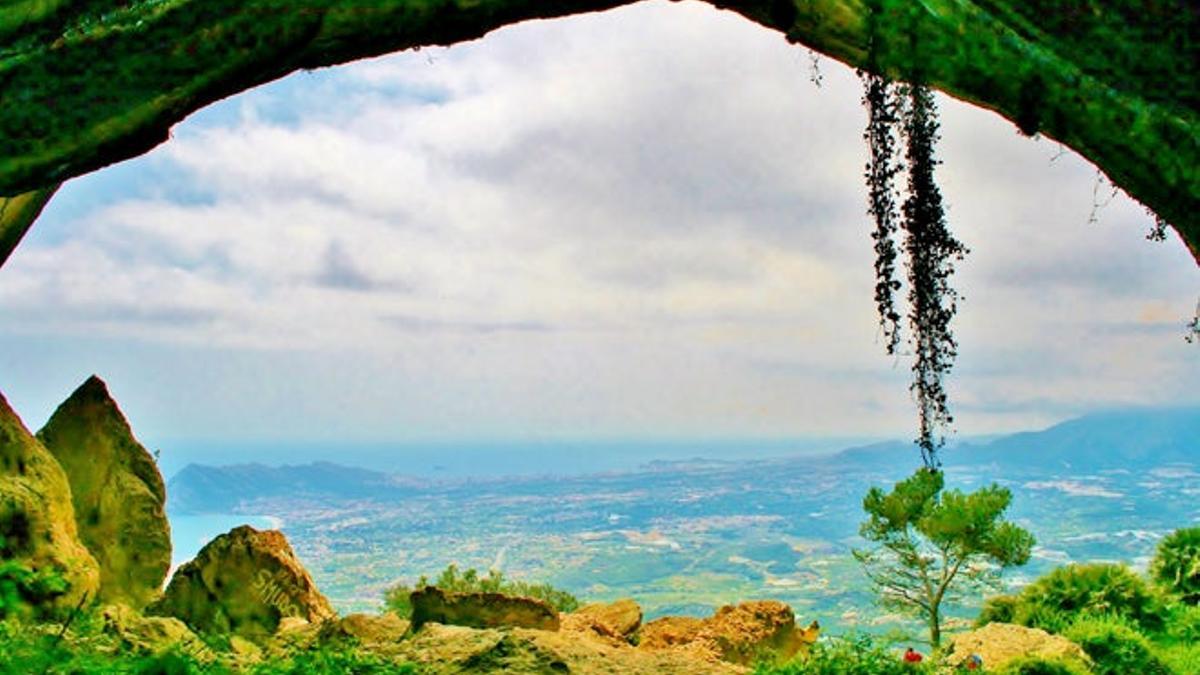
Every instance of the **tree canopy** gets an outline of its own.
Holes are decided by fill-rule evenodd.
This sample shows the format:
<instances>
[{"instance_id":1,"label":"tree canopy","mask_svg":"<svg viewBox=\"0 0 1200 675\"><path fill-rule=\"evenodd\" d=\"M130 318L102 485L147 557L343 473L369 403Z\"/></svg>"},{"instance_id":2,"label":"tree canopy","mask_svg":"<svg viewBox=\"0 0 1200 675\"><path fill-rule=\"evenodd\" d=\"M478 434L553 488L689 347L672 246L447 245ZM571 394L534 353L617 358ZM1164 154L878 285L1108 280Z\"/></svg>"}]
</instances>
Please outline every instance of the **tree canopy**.
<instances>
[{"instance_id":1,"label":"tree canopy","mask_svg":"<svg viewBox=\"0 0 1200 675\"><path fill-rule=\"evenodd\" d=\"M861 524L860 535L874 546L853 552L886 605L917 614L927 622L932 646L940 645L943 603L961 598L964 593L997 587L1000 570L1027 563L1035 541L1032 534L1003 517L1011 502L1011 491L994 483L969 494L958 490L944 490L944 473L923 467L908 478L895 484L889 493L878 487L871 488L862 502L868 518Z\"/></svg>"}]
</instances>

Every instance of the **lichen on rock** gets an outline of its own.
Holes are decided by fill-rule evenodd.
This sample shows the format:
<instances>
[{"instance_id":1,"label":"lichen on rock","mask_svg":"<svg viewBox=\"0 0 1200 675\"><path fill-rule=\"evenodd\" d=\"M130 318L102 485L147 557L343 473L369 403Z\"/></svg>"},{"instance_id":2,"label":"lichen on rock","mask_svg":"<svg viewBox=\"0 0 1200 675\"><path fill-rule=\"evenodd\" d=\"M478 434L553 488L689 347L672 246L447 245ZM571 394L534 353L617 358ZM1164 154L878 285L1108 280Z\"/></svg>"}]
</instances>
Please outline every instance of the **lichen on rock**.
<instances>
[{"instance_id":1,"label":"lichen on rock","mask_svg":"<svg viewBox=\"0 0 1200 675\"><path fill-rule=\"evenodd\" d=\"M38 434L38 438L60 463L70 485L77 529L80 537L100 565L99 599L106 603L123 603L135 609L142 609L159 595L171 563L170 529L164 508L165 492L163 480L152 457L134 437L128 422L100 379L93 375L61 404Z\"/></svg>"},{"instance_id":2,"label":"lichen on rock","mask_svg":"<svg viewBox=\"0 0 1200 675\"><path fill-rule=\"evenodd\" d=\"M248 526L240 526L212 540L190 561L177 570L161 599L147 608L147 614L177 617L198 632L236 635L253 640L264 640L273 635L285 617L297 617L314 624L336 616L326 597L318 591L311 576L298 560L282 532L276 530L260 531Z\"/></svg>"}]
</instances>

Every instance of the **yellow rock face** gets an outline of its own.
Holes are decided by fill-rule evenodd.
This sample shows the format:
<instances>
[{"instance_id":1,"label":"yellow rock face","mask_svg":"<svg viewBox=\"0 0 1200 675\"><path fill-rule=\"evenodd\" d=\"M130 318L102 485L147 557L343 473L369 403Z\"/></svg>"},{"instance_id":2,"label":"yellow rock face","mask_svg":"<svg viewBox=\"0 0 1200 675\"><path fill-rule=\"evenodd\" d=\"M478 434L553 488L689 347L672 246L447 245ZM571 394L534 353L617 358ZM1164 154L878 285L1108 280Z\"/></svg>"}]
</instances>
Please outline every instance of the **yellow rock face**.
<instances>
[{"instance_id":1,"label":"yellow rock face","mask_svg":"<svg viewBox=\"0 0 1200 675\"><path fill-rule=\"evenodd\" d=\"M422 673L433 675L475 673L601 673L611 675L744 675L750 671L745 667L723 661L698 657L684 649L646 650L589 632L546 631L520 628L482 629L429 623L409 638L395 643L390 650L376 650L390 658L420 663Z\"/></svg>"},{"instance_id":2,"label":"yellow rock face","mask_svg":"<svg viewBox=\"0 0 1200 675\"><path fill-rule=\"evenodd\" d=\"M101 380L94 375L75 391L55 412L46 425L38 434L38 438L60 463L69 481L79 536L100 565L100 600L106 603L122 603L136 609L142 609L160 594L171 560L170 531L164 508L165 490L162 478L152 457L135 439L128 423Z\"/></svg>"},{"instance_id":3,"label":"yellow rock face","mask_svg":"<svg viewBox=\"0 0 1200 675\"><path fill-rule=\"evenodd\" d=\"M712 617L701 619L689 617L664 617L648 623L640 630L638 648L646 650L685 650L701 658L717 659L736 664L749 665L762 660L784 661L813 645L819 634L820 627L815 621L806 629L797 629L792 609L784 603L776 601L753 601L720 607Z\"/></svg>"},{"instance_id":4,"label":"yellow rock face","mask_svg":"<svg viewBox=\"0 0 1200 675\"><path fill-rule=\"evenodd\" d=\"M317 589L311 577L297 559L283 534L278 531L260 531L248 526L241 526L217 537L203 548L196 557L177 570L162 598L147 609L148 614L177 617L198 632L231 634L254 640L264 641L273 635L286 617L298 617L313 624L336 617L327 599Z\"/></svg>"},{"instance_id":5,"label":"yellow rock face","mask_svg":"<svg viewBox=\"0 0 1200 675\"><path fill-rule=\"evenodd\" d=\"M953 636L949 662L953 665L964 663L973 653L980 656L986 669L990 671L998 669L1015 658L1028 655L1074 662L1082 666L1089 666L1090 659L1080 646L1063 637L1051 634L1043 630L1002 623L991 623L979 629Z\"/></svg>"},{"instance_id":6,"label":"yellow rock face","mask_svg":"<svg viewBox=\"0 0 1200 675\"><path fill-rule=\"evenodd\" d=\"M79 539L67 479L62 469L52 456L27 429L2 395L0 395L0 539L0 559L11 559L37 570L57 572L70 584L66 593L52 601L47 610L74 608L85 596L95 598L99 584L99 572L96 561Z\"/></svg>"},{"instance_id":7,"label":"yellow rock face","mask_svg":"<svg viewBox=\"0 0 1200 675\"><path fill-rule=\"evenodd\" d=\"M563 616L563 629L578 631L589 630L599 635L628 642L640 627L643 615L640 607L633 599L622 599L608 604L600 603L590 604L582 607L570 614Z\"/></svg>"}]
</instances>

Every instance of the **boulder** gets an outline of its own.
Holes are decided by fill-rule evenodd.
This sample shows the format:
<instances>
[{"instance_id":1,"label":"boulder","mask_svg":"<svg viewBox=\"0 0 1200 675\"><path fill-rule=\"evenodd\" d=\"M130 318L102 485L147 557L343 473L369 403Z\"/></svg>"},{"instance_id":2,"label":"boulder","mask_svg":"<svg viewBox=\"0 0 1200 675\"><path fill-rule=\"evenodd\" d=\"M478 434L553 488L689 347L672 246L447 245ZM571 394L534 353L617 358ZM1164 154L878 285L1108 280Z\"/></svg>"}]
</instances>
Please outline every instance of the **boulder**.
<instances>
[{"instance_id":1,"label":"boulder","mask_svg":"<svg viewBox=\"0 0 1200 675\"><path fill-rule=\"evenodd\" d=\"M558 613L548 604L540 600L529 598L507 596L499 593L460 593L446 592L431 585L411 593L412 617L412 629L417 630L426 623L433 622L441 624L483 628L516 627L552 631L557 631L560 627Z\"/></svg>"},{"instance_id":2,"label":"boulder","mask_svg":"<svg viewBox=\"0 0 1200 675\"><path fill-rule=\"evenodd\" d=\"M415 662L424 675L460 675L464 673L536 673L550 675L558 673L605 673L611 675L743 675L748 671L743 667L713 659L698 658L684 650L644 650L591 633L507 628L479 629L430 623L409 638L372 652L384 654L389 660Z\"/></svg>"},{"instance_id":3,"label":"boulder","mask_svg":"<svg viewBox=\"0 0 1200 675\"><path fill-rule=\"evenodd\" d=\"M212 650L181 621L170 617L145 617L126 605L115 604L104 607L101 612L105 632L118 638L121 650L141 654L159 654L173 650L185 652L203 663L211 663L216 657Z\"/></svg>"},{"instance_id":4,"label":"boulder","mask_svg":"<svg viewBox=\"0 0 1200 675\"><path fill-rule=\"evenodd\" d=\"M706 626L706 620L694 617L660 617L649 622L638 632L638 647L651 650L665 649L693 643L701 639L703 630Z\"/></svg>"},{"instance_id":5,"label":"boulder","mask_svg":"<svg viewBox=\"0 0 1200 675\"><path fill-rule=\"evenodd\" d=\"M628 641L640 628L643 614L640 606L631 599L621 599L609 604L597 603L584 606L570 614L564 615L562 621L564 630L578 631L589 630L603 636L615 639Z\"/></svg>"},{"instance_id":6,"label":"boulder","mask_svg":"<svg viewBox=\"0 0 1200 675\"><path fill-rule=\"evenodd\" d=\"M749 665L765 656L785 661L795 655L802 647L815 641L819 625L813 623L808 630L813 632L811 641L804 638L808 635L797 630L794 615L790 607L780 601L754 601L732 606L722 606L707 623L706 632L718 646L722 660Z\"/></svg>"},{"instance_id":7,"label":"boulder","mask_svg":"<svg viewBox=\"0 0 1200 675\"><path fill-rule=\"evenodd\" d=\"M103 602L125 604L136 609L142 609L159 595L171 563L170 529L164 508L165 492L163 481L153 458L134 437L127 421L101 380L93 375L61 404L37 437L62 466L70 486L79 537L99 563L100 571L99 599Z\"/></svg>"},{"instance_id":8,"label":"boulder","mask_svg":"<svg viewBox=\"0 0 1200 675\"><path fill-rule=\"evenodd\" d=\"M748 666L762 660L785 661L813 644L819 635L820 626L815 621L806 629L797 629L793 612L788 605L777 601L754 601L720 607L713 616L705 619L686 617L664 617L647 623L638 634L638 648L648 650L685 649L697 655Z\"/></svg>"},{"instance_id":9,"label":"boulder","mask_svg":"<svg viewBox=\"0 0 1200 675\"><path fill-rule=\"evenodd\" d=\"M1079 645L1063 637L1039 629L1003 623L990 623L980 628L953 636L947 663L953 666L961 665L973 654L977 654L982 658L985 668L989 671L1001 669L1007 662L1022 656L1030 656L1069 661L1085 667L1090 665L1090 659Z\"/></svg>"},{"instance_id":10,"label":"boulder","mask_svg":"<svg viewBox=\"0 0 1200 675\"><path fill-rule=\"evenodd\" d=\"M363 645L372 645L395 642L401 639L409 629L410 623L391 613L372 615L361 613L354 613L338 619L324 622L320 627L317 638L323 643L337 642L351 640Z\"/></svg>"},{"instance_id":11,"label":"boulder","mask_svg":"<svg viewBox=\"0 0 1200 675\"><path fill-rule=\"evenodd\" d=\"M67 477L56 460L30 432L0 393L0 559L11 560L37 571L58 574L68 583L65 592L44 600L45 604L37 609L48 611L69 610L86 598L94 598L99 586L99 571L96 561L79 539Z\"/></svg>"},{"instance_id":12,"label":"boulder","mask_svg":"<svg viewBox=\"0 0 1200 675\"><path fill-rule=\"evenodd\" d=\"M240 526L208 543L193 560L181 566L174 575L162 598L148 608L147 613L178 618L200 633L227 633L253 640L265 640L275 633L284 617L297 617L314 624L336 616L329 602L318 590L310 575L299 562L283 534L277 530L260 531L248 526Z\"/></svg>"}]
</instances>

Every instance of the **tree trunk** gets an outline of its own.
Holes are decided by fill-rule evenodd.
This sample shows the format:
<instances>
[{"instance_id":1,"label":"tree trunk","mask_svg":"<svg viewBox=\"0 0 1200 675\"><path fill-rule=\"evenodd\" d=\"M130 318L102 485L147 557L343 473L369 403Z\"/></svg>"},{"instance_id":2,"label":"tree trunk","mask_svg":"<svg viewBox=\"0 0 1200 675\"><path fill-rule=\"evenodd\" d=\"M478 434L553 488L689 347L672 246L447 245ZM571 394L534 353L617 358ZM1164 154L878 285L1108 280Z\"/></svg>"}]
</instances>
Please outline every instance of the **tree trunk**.
<instances>
[{"instance_id":1,"label":"tree trunk","mask_svg":"<svg viewBox=\"0 0 1200 675\"><path fill-rule=\"evenodd\" d=\"M931 648L935 651L939 649L941 637L940 620L940 607L934 604L929 615L929 624Z\"/></svg>"}]
</instances>

